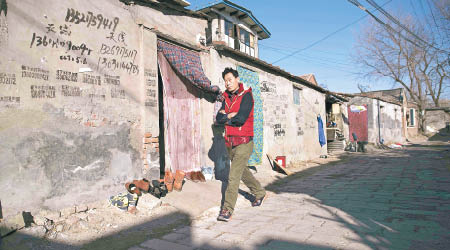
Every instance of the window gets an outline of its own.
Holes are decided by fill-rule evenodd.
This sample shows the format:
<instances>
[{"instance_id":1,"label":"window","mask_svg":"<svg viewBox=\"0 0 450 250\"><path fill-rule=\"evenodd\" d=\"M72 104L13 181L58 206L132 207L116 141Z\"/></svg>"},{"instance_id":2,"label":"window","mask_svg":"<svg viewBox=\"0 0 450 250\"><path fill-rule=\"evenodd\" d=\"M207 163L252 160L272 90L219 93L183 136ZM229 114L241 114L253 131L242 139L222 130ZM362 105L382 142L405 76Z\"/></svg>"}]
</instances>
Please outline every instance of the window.
<instances>
[{"instance_id":1,"label":"window","mask_svg":"<svg viewBox=\"0 0 450 250\"><path fill-rule=\"evenodd\" d=\"M407 125L409 127L414 127L415 125L415 110L416 109L413 108L409 109L409 110L406 115Z\"/></svg>"},{"instance_id":2,"label":"window","mask_svg":"<svg viewBox=\"0 0 450 250\"><path fill-rule=\"evenodd\" d=\"M241 28L239 34L240 47L240 51L241 51L252 56L255 56L255 36L246 30Z\"/></svg>"},{"instance_id":3,"label":"window","mask_svg":"<svg viewBox=\"0 0 450 250\"><path fill-rule=\"evenodd\" d=\"M293 100L294 104L299 105L300 105L300 93L301 89L297 88L298 87L293 86Z\"/></svg>"},{"instance_id":4,"label":"window","mask_svg":"<svg viewBox=\"0 0 450 250\"><path fill-rule=\"evenodd\" d=\"M225 33L227 36L234 37L233 30L233 25L230 21L226 20L225 21Z\"/></svg>"},{"instance_id":5,"label":"window","mask_svg":"<svg viewBox=\"0 0 450 250\"><path fill-rule=\"evenodd\" d=\"M234 27L233 23L225 19L224 20L224 36L223 40L226 42L229 47L234 48L235 48L234 42L235 43L234 37L235 37Z\"/></svg>"}]
</instances>

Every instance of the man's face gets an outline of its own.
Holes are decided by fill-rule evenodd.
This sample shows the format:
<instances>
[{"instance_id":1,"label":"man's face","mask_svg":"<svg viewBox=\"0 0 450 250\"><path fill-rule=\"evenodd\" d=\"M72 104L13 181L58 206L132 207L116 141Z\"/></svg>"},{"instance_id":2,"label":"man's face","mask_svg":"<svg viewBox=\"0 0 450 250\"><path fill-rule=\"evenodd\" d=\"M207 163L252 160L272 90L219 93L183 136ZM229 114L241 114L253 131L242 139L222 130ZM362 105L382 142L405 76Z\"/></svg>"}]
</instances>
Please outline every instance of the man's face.
<instances>
[{"instance_id":1,"label":"man's face","mask_svg":"<svg viewBox=\"0 0 450 250\"><path fill-rule=\"evenodd\" d=\"M230 72L224 76L225 86L228 91L232 93L238 89L239 87L239 77L234 77L234 75Z\"/></svg>"}]
</instances>

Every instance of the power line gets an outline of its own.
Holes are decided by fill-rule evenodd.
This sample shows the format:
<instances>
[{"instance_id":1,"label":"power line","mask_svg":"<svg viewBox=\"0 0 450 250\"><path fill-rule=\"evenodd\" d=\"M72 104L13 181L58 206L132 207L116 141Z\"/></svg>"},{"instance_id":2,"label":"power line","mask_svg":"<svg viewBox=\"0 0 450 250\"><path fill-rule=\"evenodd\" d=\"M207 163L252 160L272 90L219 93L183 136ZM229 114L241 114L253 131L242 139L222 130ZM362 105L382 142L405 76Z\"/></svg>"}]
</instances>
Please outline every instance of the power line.
<instances>
[{"instance_id":1,"label":"power line","mask_svg":"<svg viewBox=\"0 0 450 250\"><path fill-rule=\"evenodd\" d=\"M353 65L348 63L347 62L346 64L344 60L339 60L334 58L330 58L317 56L312 56L303 54L298 56L302 56L319 60L325 61L327 62L340 64L345 65ZM282 51L287 53L281 53L286 55L293 51L291 51L284 49L276 47L270 46L263 44L259 43L259 46L265 47L276 51Z\"/></svg>"},{"instance_id":2,"label":"power line","mask_svg":"<svg viewBox=\"0 0 450 250\"><path fill-rule=\"evenodd\" d=\"M300 49L298 47L290 46L281 44L277 42L269 42L265 40L261 40L263 41L259 41L258 45L269 46L276 46L279 48L285 48L287 52L289 48L290 50L290 52ZM340 56L346 56L349 54L345 53L341 53L334 51L328 51L313 49L309 50L312 51L314 51L322 53L330 54L334 54Z\"/></svg>"},{"instance_id":3,"label":"power line","mask_svg":"<svg viewBox=\"0 0 450 250\"><path fill-rule=\"evenodd\" d=\"M423 43L423 44L433 47L432 45L427 42L410 30L406 26L401 23L395 18L386 11L374 1L372 0L366 0L367 2L378 10L390 20L394 23L400 27L408 33Z\"/></svg>"},{"instance_id":4,"label":"power line","mask_svg":"<svg viewBox=\"0 0 450 250\"><path fill-rule=\"evenodd\" d=\"M407 41L413 44L417 47L423 49L425 49L420 45L419 45L405 36L400 32L397 31L389 25L390 24L385 23L368 10L361 4L356 0L347 0L362 10L366 12L376 21L384 27L389 31L397 34Z\"/></svg>"},{"instance_id":5,"label":"power line","mask_svg":"<svg viewBox=\"0 0 450 250\"><path fill-rule=\"evenodd\" d=\"M427 42L417 35L411 31L381 7L372 0L365 0L368 2L383 14L390 20L408 33L410 34L425 45L433 48L437 50L442 52L449 53L449 52L442 49L438 48L431 44ZM423 46L419 45L415 42L405 36L400 32L394 29L388 24L383 22L358 2L358 0L347 0L351 3L355 5L366 12L379 23L383 26L388 30L392 32L394 32L401 36L402 38L420 48L424 50L425 50Z\"/></svg>"},{"instance_id":6,"label":"power line","mask_svg":"<svg viewBox=\"0 0 450 250\"><path fill-rule=\"evenodd\" d=\"M347 28L352 25L353 25L367 17L367 15L364 16L358 19L351 23L350 23L327 35L321 39L301 49L297 50L292 53L281 58L271 63L273 64L277 63L290 57L300 52L310 48L323 41L327 39L337 33ZM392 1L393 0L390 0L384 4L383 5L383 6Z\"/></svg>"},{"instance_id":7,"label":"power line","mask_svg":"<svg viewBox=\"0 0 450 250\"><path fill-rule=\"evenodd\" d=\"M347 69L348 66L338 66L337 67L336 62L326 62L325 60L321 61L313 57L305 58L301 58L298 56L304 56L302 55L298 55L296 56L292 56L295 58L300 59L307 62L313 63L317 65L321 65L335 70L345 72L351 74L358 74L358 73L350 71L349 70L351 69ZM287 55L286 53L281 51L281 50L274 48L272 50L278 53L282 54ZM333 64L328 64L331 63Z\"/></svg>"}]
</instances>

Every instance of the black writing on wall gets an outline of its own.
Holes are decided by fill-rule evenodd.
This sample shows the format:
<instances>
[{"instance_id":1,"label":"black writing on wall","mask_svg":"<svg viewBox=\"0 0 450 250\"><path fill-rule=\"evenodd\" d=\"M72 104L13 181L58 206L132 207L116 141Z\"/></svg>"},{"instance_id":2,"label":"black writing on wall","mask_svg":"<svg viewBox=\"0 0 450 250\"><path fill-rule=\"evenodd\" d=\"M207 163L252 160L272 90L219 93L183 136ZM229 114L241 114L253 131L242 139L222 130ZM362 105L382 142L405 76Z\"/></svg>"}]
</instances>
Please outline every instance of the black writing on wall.
<instances>
[{"instance_id":1,"label":"black writing on wall","mask_svg":"<svg viewBox=\"0 0 450 250\"><path fill-rule=\"evenodd\" d=\"M281 124L276 124L273 126L274 130L274 136L277 137L285 136L285 131L282 127Z\"/></svg>"},{"instance_id":2,"label":"black writing on wall","mask_svg":"<svg viewBox=\"0 0 450 250\"><path fill-rule=\"evenodd\" d=\"M103 43L102 44L99 50L100 55L98 59L97 68L100 71L105 69L111 71L121 70L131 74L135 75L139 74L139 66L135 62L138 51L135 49L128 48L125 41L126 33L122 31L116 35L113 30L106 38L116 44L110 45Z\"/></svg>"},{"instance_id":3,"label":"black writing on wall","mask_svg":"<svg viewBox=\"0 0 450 250\"><path fill-rule=\"evenodd\" d=\"M63 96L67 96L80 97L81 95L81 89L79 87L75 86L62 85L62 87L61 92Z\"/></svg>"},{"instance_id":4,"label":"black writing on wall","mask_svg":"<svg viewBox=\"0 0 450 250\"><path fill-rule=\"evenodd\" d=\"M87 64L87 59L84 57L77 56L65 55L61 55L60 58L60 60L65 61L74 62L78 64Z\"/></svg>"},{"instance_id":5,"label":"black writing on wall","mask_svg":"<svg viewBox=\"0 0 450 250\"><path fill-rule=\"evenodd\" d=\"M31 91L31 97L34 98L55 98L55 86L51 86L45 85L43 86L31 85L30 89Z\"/></svg>"},{"instance_id":6,"label":"black writing on wall","mask_svg":"<svg viewBox=\"0 0 450 250\"><path fill-rule=\"evenodd\" d=\"M59 80L69 81L73 82L77 82L78 80L78 73L70 72L69 71L57 70L56 75L56 79Z\"/></svg>"},{"instance_id":7,"label":"black writing on wall","mask_svg":"<svg viewBox=\"0 0 450 250\"><path fill-rule=\"evenodd\" d=\"M10 85L8 84L15 85L16 83L16 76L17 75L13 74L0 73L0 84L6 84Z\"/></svg>"},{"instance_id":8,"label":"black writing on wall","mask_svg":"<svg viewBox=\"0 0 450 250\"><path fill-rule=\"evenodd\" d=\"M297 130L297 135L300 136L304 134L304 132L301 127L298 127Z\"/></svg>"},{"instance_id":9,"label":"black writing on wall","mask_svg":"<svg viewBox=\"0 0 450 250\"><path fill-rule=\"evenodd\" d=\"M125 90L118 88L112 87L111 90L111 98L125 99L126 98L125 91Z\"/></svg>"},{"instance_id":10,"label":"black writing on wall","mask_svg":"<svg viewBox=\"0 0 450 250\"><path fill-rule=\"evenodd\" d=\"M118 56L118 59L122 60L125 59L129 59L134 63L137 54L137 50L132 50L127 48L123 46L117 46L115 45L111 46L104 44L102 44L100 49L99 52L101 55L105 55Z\"/></svg>"},{"instance_id":11,"label":"black writing on wall","mask_svg":"<svg viewBox=\"0 0 450 250\"><path fill-rule=\"evenodd\" d=\"M146 95L145 106L152 107L157 107L157 90L156 88L157 70L149 69L144 69L144 77L146 85Z\"/></svg>"},{"instance_id":12,"label":"black writing on wall","mask_svg":"<svg viewBox=\"0 0 450 250\"><path fill-rule=\"evenodd\" d=\"M145 106L150 107L157 107L157 101L155 100L146 100L145 102Z\"/></svg>"},{"instance_id":13,"label":"black writing on wall","mask_svg":"<svg viewBox=\"0 0 450 250\"><path fill-rule=\"evenodd\" d=\"M146 96L155 98L156 96L156 90L151 89L147 89L146 92Z\"/></svg>"},{"instance_id":14,"label":"black writing on wall","mask_svg":"<svg viewBox=\"0 0 450 250\"><path fill-rule=\"evenodd\" d=\"M104 75L104 82L105 84L116 85L120 85L120 76Z\"/></svg>"},{"instance_id":15,"label":"black writing on wall","mask_svg":"<svg viewBox=\"0 0 450 250\"><path fill-rule=\"evenodd\" d=\"M85 83L95 85L101 85L101 78L100 76L96 76L88 74L83 74L82 77L82 83Z\"/></svg>"},{"instance_id":16,"label":"black writing on wall","mask_svg":"<svg viewBox=\"0 0 450 250\"><path fill-rule=\"evenodd\" d=\"M114 32L119 22L119 18L115 16L112 20L105 17L101 14L95 14L89 11L86 14L72 8L68 8L67 11L65 21L68 22L76 24L82 24L82 23L86 24L86 27L93 27L99 29L101 28L106 30L110 30Z\"/></svg>"},{"instance_id":17,"label":"black writing on wall","mask_svg":"<svg viewBox=\"0 0 450 250\"><path fill-rule=\"evenodd\" d=\"M101 71L105 69L107 69L113 71L118 70L122 70L128 73L129 74L135 75L139 74L139 66L130 61L125 61L114 59L116 58L99 57L97 65L98 70Z\"/></svg>"},{"instance_id":18,"label":"black writing on wall","mask_svg":"<svg viewBox=\"0 0 450 250\"><path fill-rule=\"evenodd\" d=\"M74 44L73 42L69 40L70 41L60 40L59 38L53 39L46 36L48 35L42 35L44 36L34 33L33 32L32 38L30 44L30 48L36 47L37 48L43 47L50 48L58 49L59 48L65 48L66 52L76 52L80 53L81 56L85 55L87 56L91 54L92 50L92 49L88 48L86 44L82 43L79 45Z\"/></svg>"},{"instance_id":19,"label":"black writing on wall","mask_svg":"<svg viewBox=\"0 0 450 250\"><path fill-rule=\"evenodd\" d=\"M46 26L47 31L46 33L55 33L55 34L59 33L59 35L63 35L70 36L72 32L71 33L70 27L71 26L66 24L60 25L56 25L52 23L51 23ZM57 31L57 26L59 26L59 28Z\"/></svg>"},{"instance_id":20,"label":"black writing on wall","mask_svg":"<svg viewBox=\"0 0 450 250\"><path fill-rule=\"evenodd\" d=\"M20 97L14 96L1 96L0 99L0 107L7 108L11 108L18 107L20 104Z\"/></svg>"},{"instance_id":21,"label":"black writing on wall","mask_svg":"<svg viewBox=\"0 0 450 250\"><path fill-rule=\"evenodd\" d=\"M102 94L94 94L92 93L87 96L92 99L97 99L104 100L106 99L106 95Z\"/></svg>"},{"instance_id":22,"label":"black writing on wall","mask_svg":"<svg viewBox=\"0 0 450 250\"><path fill-rule=\"evenodd\" d=\"M119 43L124 45L127 46L126 42L125 41L126 33L122 31L116 34L114 33L116 32L110 32L110 33L106 38L114 42L115 43Z\"/></svg>"},{"instance_id":23,"label":"black writing on wall","mask_svg":"<svg viewBox=\"0 0 450 250\"><path fill-rule=\"evenodd\" d=\"M262 81L260 86L261 86L260 88L262 93L271 93L275 94L277 93L276 84L270 82L264 81Z\"/></svg>"},{"instance_id":24,"label":"black writing on wall","mask_svg":"<svg viewBox=\"0 0 450 250\"><path fill-rule=\"evenodd\" d=\"M156 78L157 76L157 71L152 69L145 69L144 72L144 76L147 77Z\"/></svg>"},{"instance_id":25,"label":"black writing on wall","mask_svg":"<svg viewBox=\"0 0 450 250\"><path fill-rule=\"evenodd\" d=\"M40 79L48 81L49 75L49 71L38 68L34 68L22 65L22 77L25 78Z\"/></svg>"},{"instance_id":26,"label":"black writing on wall","mask_svg":"<svg viewBox=\"0 0 450 250\"><path fill-rule=\"evenodd\" d=\"M155 87L156 85L157 72L156 70L148 69L144 69L144 75L145 79L146 87Z\"/></svg>"},{"instance_id":27,"label":"black writing on wall","mask_svg":"<svg viewBox=\"0 0 450 250\"><path fill-rule=\"evenodd\" d=\"M152 87L156 86L156 80L154 79L146 79L145 83L146 81L146 86L148 87Z\"/></svg>"}]
</instances>

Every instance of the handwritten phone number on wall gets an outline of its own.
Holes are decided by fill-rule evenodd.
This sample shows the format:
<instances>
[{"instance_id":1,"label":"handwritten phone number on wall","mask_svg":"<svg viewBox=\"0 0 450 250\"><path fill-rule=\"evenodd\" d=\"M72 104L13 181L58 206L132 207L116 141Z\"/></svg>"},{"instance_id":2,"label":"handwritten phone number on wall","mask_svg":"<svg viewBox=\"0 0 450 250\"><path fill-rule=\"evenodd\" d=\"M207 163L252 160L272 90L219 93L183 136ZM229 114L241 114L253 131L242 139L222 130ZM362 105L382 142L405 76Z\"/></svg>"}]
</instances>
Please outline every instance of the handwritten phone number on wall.
<instances>
[{"instance_id":1,"label":"handwritten phone number on wall","mask_svg":"<svg viewBox=\"0 0 450 250\"><path fill-rule=\"evenodd\" d=\"M113 31L114 32L119 22L119 18L115 17L113 20L109 20L109 19L100 14L96 15L89 11L86 14L72 8L68 8L65 20L67 22L78 24L83 22L87 24L87 27L97 27L99 30L101 26L104 29L108 29Z\"/></svg>"},{"instance_id":2,"label":"handwritten phone number on wall","mask_svg":"<svg viewBox=\"0 0 450 250\"><path fill-rule=\"evenodd\" d=\"M60 58L60 60L66 61L70 61L75 62L79 64L87 64L87 59L82 57L75 57L68 55L61 55Z\"/></svg>"},{"instance_id":3,"label":"handwritten phone number on wall","mask_svg":"<svg viewBox=\"0 0 450 250\"><path fill-rule=\"evenodd\" d=\"M133 63L134 62L126 62L108 58L103 57L99 57L98 62L98 69L121 70L123 70L130 74L136 75L139 74L139 67L138 65Z\"/></svg>"}]
</instances>

